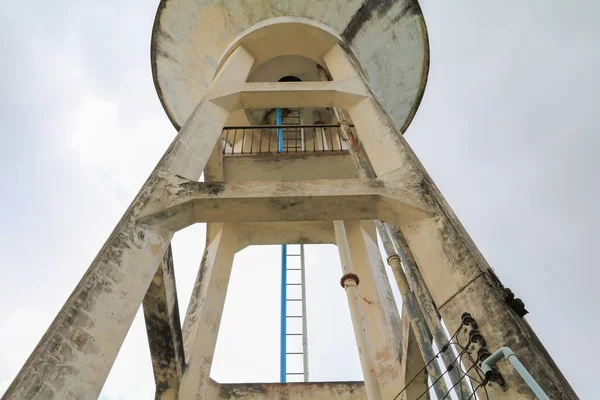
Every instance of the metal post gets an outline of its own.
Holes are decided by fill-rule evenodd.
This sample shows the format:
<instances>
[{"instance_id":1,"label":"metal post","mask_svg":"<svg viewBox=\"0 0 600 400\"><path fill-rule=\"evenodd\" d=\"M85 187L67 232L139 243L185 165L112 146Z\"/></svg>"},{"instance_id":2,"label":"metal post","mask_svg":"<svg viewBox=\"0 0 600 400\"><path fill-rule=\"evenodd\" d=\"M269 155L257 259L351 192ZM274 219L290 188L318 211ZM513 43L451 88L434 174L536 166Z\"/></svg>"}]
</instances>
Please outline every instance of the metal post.
<instances>
[{"instance_id":1,"label":"metal post","mask_svg":"<svg viewBox=\"0 0 600 400\"><path fill-rule=\"evenodd\" d=\"M287 337L287 264L287 246L282 244L281 251L281 318L280 341L280 382L285 384L286 380L287 368L286 364L287 358L287 345L286 341Z\"/></svg>"},{"instance_id":2,"label":"metal post","mask_svg":"<svg viewBox=\"0 0 600 400\"><path fill-rule=\"evenodd\" d=\"M306 286L305 269L304 246L303 244L300 245L301 277L301 290L302 302L301 300L302 308L302 335L303 357L303 366L304 382L308 382L309 378L308 350L307 330L306 297Z\"/></svg>"},{"instance_id":3,"label":"metal post","mask_svg":"<svg viewBox=\"0 0 600 400\"><path fill-rule=\"evenodd\" d=\"M301 138L301 151L304 152L305 150L305 139L304 128L305 127L301 126L300 130ZM300 125L304 125L303 124L303 113L302 109L299 109L299 117Z\"/></svg>"}]
</instances>

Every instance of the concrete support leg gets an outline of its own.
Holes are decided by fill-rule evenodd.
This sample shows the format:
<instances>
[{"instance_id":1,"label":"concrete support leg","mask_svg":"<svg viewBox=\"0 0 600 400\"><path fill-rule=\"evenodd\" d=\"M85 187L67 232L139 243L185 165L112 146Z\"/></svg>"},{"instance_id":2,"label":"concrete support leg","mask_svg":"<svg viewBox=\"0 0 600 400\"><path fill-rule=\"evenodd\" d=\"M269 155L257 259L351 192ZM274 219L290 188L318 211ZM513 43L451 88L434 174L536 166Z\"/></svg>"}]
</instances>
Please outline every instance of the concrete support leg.
<instances>
[{"instance_id":1,"label":"concrete support leg","mask_svg":"<svg viewBox=\"0 0 600 400\"><path fill-rule=\"evenodd\" d=\"M99 394L134 318L141 304L174 233L138 222L139 214L145 203L152 199L158 171L164 171L194 180L199 178L219 137L229 113L205 98L198 105L152 173L99 253L23 367L5 393L2 399L96 399ZM232 81L245 81L254 60L244 47L236 49L209 90Z\"/></svg>"},{"instance_id":2,"label":"concrete support leg","mask_svg":"<svg viewBox=\"0 0 600 400\"><path fill-rule=\"evenodd\" d=\"M503 300L501 283L490 273L491 269L402 135L398 132L373 95L347 110L357 129L358 137L377 176L392 179L420 192L422 200L436 209L436 216L401 226L401 230L405 237L436 305L450 332L454 332L460 325L462 312L469 312L474 315L485 338L489 349L494 350L504 346L511 348L551 398L577 399L576 395L526 322L510 309ZM506 391L495 384L488 388L490 396L498 399L533 398L533 394L518 374L509 368L499 367L506 381ZM335 81L361 75L340 46L336 46L323 58Z\"/></svg>"},{"instance_id":3,"label":"concrete support leg","mask_svg":"<svg viewBox=\"0 0 600 400\"><path fill-rule=\"evenodd\" d=\"M404 376L404 380L408 386L404 393L404 397L398 397L401 399L407 399L409 400L416 399L428 390L428 371L424 369L425 363L419 347L417 338L414 331L411 327L411 322L404 306L402 309L402 328L403 348L406 352L404 356L401 371ZM421 398L430 398L427 394ZM408 385L411 380L414 381ZM438 398L443 398L443 395Z\"/></svg>"},{"instance_id":4,"label":"concrete support leg","mask_svg":"<svg viewBox=\"0 0 600 400\"><path fill-rule=\"evenodd\" d=\"M143 302L145 320L149 343L156 386L156 400L176 400L184 364L183 346L176 288L171 247L169 247L150 285Z\"/></svg>"},{"instance_id":5,"label":"concrete support leg","mask_svg":"<svg viewBox=\"0 0 600 400\"><path fill-rule=\"evenodd\" d=\"M384 398L392 398L403 388L404 378L400 373L400 366L403 356L400 319L376 240L374 224L370 221L335 221L334 226L344 273L356 274L361 282L357 287L346 287L351 307L355 308L356 316L360 324L355 324L355 333L358 339L360 335L364 335L368 343L367 347L360 350L366 389L370 391L367 381L372 376L374 386L376 381L377 391L371 390L374 396L380 395Z\"/></svg>"},{"instance_id":6,"label":"concrete support leg","mask_svg":"<svg viewBox=\"0 0 600 400\"><path fill-rule=\"evenodd\" d=\"M212 362L234 257L238 247L237 236L233 225L223 224L219 232L214 231L214 238L207 244L203 257L184 324L184 344L186 359L186 367L180 387L179 400L206 399L210 390L210 369Z\"/></svg>"}]
</instances>

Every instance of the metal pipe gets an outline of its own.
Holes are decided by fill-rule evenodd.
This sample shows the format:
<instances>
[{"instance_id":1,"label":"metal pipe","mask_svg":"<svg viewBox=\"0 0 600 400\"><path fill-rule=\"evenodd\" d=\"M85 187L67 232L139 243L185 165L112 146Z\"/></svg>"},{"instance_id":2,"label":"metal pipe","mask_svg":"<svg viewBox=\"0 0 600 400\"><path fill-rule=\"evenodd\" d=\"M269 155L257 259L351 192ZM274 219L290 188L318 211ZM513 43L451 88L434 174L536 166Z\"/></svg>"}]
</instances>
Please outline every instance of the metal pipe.
<instances>
[{"instance_id":1,"label":"metal pipe","mask_svg":"<svg viewBox=\"0 0 600 400\"><path fill-rule=\"evenodd\" d=\"M287 247L285 244L281 246L281 303L280 342L280 383L285 383L287 375L287 321Z\"/></svg>"},{"instance_id":2,"label":"metal pipe","mask_svg":"<svg viewBox=\"0 0 600 400\"><path fill-rule=\"evenodd\" d=\"M343 221L334 221L333 223L342 266L344 274L340 282L346 293L350 311L353 328L359 352L359 357L363 374L366 393L369 400L379 400L383 399L375 371L374 360L368 340L367 328L364 324L364 314L362 306L362 301L358 289L359 279L357 275L353 273L353 267L350 254L349 245Z\"/></svg>"},{"instance_id":3,"label":"metal pipe","mask_svg":"<svg viewBox=\"0 0 600 400\"><path fill-rule=\"evenodd\" d=\"M418 308L414 295L410 290L400 264L400 259L383 225L380 221L376 221L376 225L384 247L387 257L387 262L392 270L401 294L405 309L407 314L425 363L427 363L435 357L433 350L429 332L422 316ZM447 385L443 379L436 380L444 374L437 362L432 362L427 366L427 370L432 380L438 382L434 386L434 390L438 399L444 398L448 392Z\"/></svg>"},{"instance_id":4,"label":"metal pipe","mask_svg":"<svg viewBox=\"0 0 600 400\"><path fill-rule=\"evenodd\" d=\"M448 338L444 331L438 314L432 298L419 271L415 260L406 240L398 227L387 224L383 224L387 229L399 255L406 272L405 276L415 296L417 304L419 304L423 315L437 345L440 349L447 344ZM452 350L440 353L446 366L455 361L457 355ZM452 368L449 372L450 379L454 385L461 379L459 368ZM471 392L465 379L459 382L461 387L455 387L457 397L462 390L463 394Z\"/></svg>"},{"instance_id":5,"label":"metal pipe","mask_svg":"<svg viewBox=\"0 0 600 400\"><path fill-rule=\"evenodd\" d=\"M278 143L278 152L283 152L284 147L283 130L280 128L277 129ZM276 122L277 126L282 126L282 111L279 107L276 110Z\"/></svg>"},{"instance_id":6,"label":"metal pipe","mask_svg":"<svg viewBox=\"0 0 600 400\"><path fill-rule=\"evenodd\" d=\"M370 359L370 353L368 349L368 342L362 326L362 312L360 309L360 299L358 289L358 279L353 277L346 276L342 280L342 286L345 290L348 301L356 338L360 352L365 354L361 358L365 387L368 400L378 400L382 398L375 374L374 375L375 368Z\"/></svg>"},{"instance_id":7,"label":"metal pipe","mask_svg":"<svg viewBox=\"0 0 600 400\"><path fill-rule=\"evenodd\" d=\"M517 357L511 349L503 346L482 362L482 370L488 380L493 376L493 372L492 368L497 362L503 358L506 358L523 378L536 396L541 400L550 400L550 399L524 366L520 362Z\"/></svg>"},{"instance_id":8,"label":"metal pipe","mask_svg":"<svg viewBox=\"0 0 600 400\"><path fill-rule=\"evenodd\" d=\"M377 221L384 229L378 228L382 241L389 246L390 242L394 244L395 249L391 254L397 253L409 275L408 281L410 285L404 285L407 281L406 276L401 266L392 269L400 291L403 297L412 291L413 301L405 301L407 306L413 305L411 312L415 316L419 315L423 316L426 324L429 328L428 332L419 331L415 336L423 336L432 334L434 340L440 350L447 345L448 340L440 321L432 299L420 274L416 268L416 263L409 248L400 231L387 224ZM351 144L349 151L352 156L360 177L369 178L376 178L376 174L360 150L359 146L351 131L349 122L345 120L343 113L340 109L333 109L342 131ZM471 392L466 381L460 377L459 368L452 367L449 371L449 377L454 387L454 391L459 399L461 398L460 392L464 394ZM446 366L450 366L456 359L452 351L442 351L441 356ZM319 69L319 73L322 80L328 80L324 70Z\"/></svg>"}]
</instances>

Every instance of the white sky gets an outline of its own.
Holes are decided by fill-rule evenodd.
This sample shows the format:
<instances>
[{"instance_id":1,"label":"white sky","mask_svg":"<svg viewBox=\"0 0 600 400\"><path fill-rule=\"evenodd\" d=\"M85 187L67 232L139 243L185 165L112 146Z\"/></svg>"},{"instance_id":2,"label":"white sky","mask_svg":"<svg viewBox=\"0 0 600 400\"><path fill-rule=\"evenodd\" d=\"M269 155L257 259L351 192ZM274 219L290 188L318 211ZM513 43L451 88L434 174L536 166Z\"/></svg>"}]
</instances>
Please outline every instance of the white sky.
<instances>
[{"instance_id":1,"label":"white sky","mask_svg":"<svg viewBox=\"0 0 600 400\"><path fill-rule=\"evenodd\" d=\"M422 1L431 41L431 70L424 100L406 137L502 281L523 298L530 313L527 318L581 398L594 398L595 340L599 330L596 247L600 222L597 207L600 138L598 121L600 49L599 4L593 0L573 2L544 0L492 2ZM149 58L150 36L157 0L82 2L27 0L7 3L0 13L0 114L2 142L0 162L2 226L0 233L3 278L0 282L0 393L5 390L174 136L174 131L161 108L152 83ZM278 373L278 289L279 247L247 249L237 256L225 312L213 375L219 381L276 381ZM335 248L323 246L307 249L311 372L314 380L360 379L356 353L341 349L353 348L347 306L338 282L340 271ZM143 320L136 319L103 392L103 399L144 399L153 397L154 388ZM179 233L173 244L181 311L187 303L205 240L201 225Z\"/></svg>"}]
</instances>

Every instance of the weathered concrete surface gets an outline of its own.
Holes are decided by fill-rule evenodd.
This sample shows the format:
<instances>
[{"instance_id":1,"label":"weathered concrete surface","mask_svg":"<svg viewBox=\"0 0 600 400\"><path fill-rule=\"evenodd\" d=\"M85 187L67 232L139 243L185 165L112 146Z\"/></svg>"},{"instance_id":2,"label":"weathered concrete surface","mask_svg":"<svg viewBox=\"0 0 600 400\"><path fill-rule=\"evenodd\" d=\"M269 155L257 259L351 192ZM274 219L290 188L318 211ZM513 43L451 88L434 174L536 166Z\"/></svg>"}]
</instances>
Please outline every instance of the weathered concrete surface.
<instances>
[{"instance_id":1,"label":"weathered concrete surface","mask_svg":"<svg viewBox=\"0 0 600 400\"><path fill-rule=\"evenodd\" d=\"M360 314L352 317L356 336L367 335L367 348L360 348L360 341L357 342L365 379L367 385L367 375L374 374L380 395L385 399L394 397L404 386L404 377L401 373L400 364L404 353L402 345L400 318L377 242L373 221L362 221L348 220L334 222L335 231L342 264L343 274L352 273L358 275L360 282L357 288L360 305L356 312ZM366 357L371 357L366 365L362 359ZM355 321L356 316L360 322Z\"/></svg>"},{"instance_id":2,"label":"weathered concrete surface","mask_svg":"<svg viewBox=\"0 0 600 400\"><path fill-rule=\"evenodd\" d=\"M219 90L211 92L210 101L230 112L242 109L260 109L280 107L291 108L315 107L319 108L336 107L346 109L365 99L369 92L358 78L352 77L344 80L325 82L266 82L234 83L220 86Z\"/></svg>"},{"instance_id":3,"label":"weathered concrete surface","mask_svg":"<svg viewBox=\"0 0 600 400\"><path fill-rule=\"evenodd\" d=\"M199 178L220 135L229 113L212 103L201 99L148 180L143 186L73 292L4 395L2 399L96 399L99 394L137 311L141 304L172 237L172 233L148 225L137 223L140 211L155 193L156 177L160 171L180 175L195 181ZM232 54L232 58L225 64L215 83L245 80L254 60L241 46Z\"/></svg>"},{"instance_id":4,"label":"weathered concrete surface","mask_svg":"<svg viewBox=\"0 0 600 400\"><path fill-rule=\"evenodd\" d=\"M280 153L255 155L223 156L224 178L219 181L264 181L331 179L348 179L357 178L356 170L351 157L347 152L331 154L327 152L318 153Z\"/></svg>"},{"instance_id":5,"label":"weathered concrete surface","mask_svg":"<svg viewBox=\"0 0 600 400\"><path fill-rule=\"evenodd\" d=\"M156 195L140 218L140 222L176 231L198 222L261 222L284 221L327 221L352 218L389 220L400 226L431 216L427 204L419 200L417 195L400 184L385 180L365 180L361 179L345 180L275 181L215 182L195 182L170 174L161 174L155 191Z\"/></svg>"},{"instance_id":6,"label":"weathered concrete surface","mask_svg":"<svg viewBox=\"0 0 600 400\"><path fill-rule=\"evenodd\" d=\"M183 334L186 363L186 368L181 381L179 396L180 400L205 399L210 391L210 372L231 271L234 256L238 247L236 230L232 224L222 224L221 229L210 243L207 243L189 304L184 323Z\"/></svg>"},{"instance_id":7,"label":"weathered concrete surface","mask_svg":"<svg viewBox=\"0 0 600 400\"><path fill-rule=\"evenodd\" d=\"M236 230L238 235L239 245L238 251L250 245L303 244L335 244L335 236L332 221L286 221L284 222L262 222L236 223Z\"/></svg>"},{"instance_id":8,"label":"weathered concrete surface","mask_svg":"<svg viewBox=\"0 0 600 400\"><path fill-rule=\"evenodd\" d=\"M270 383L240 384L221 384L219 387L218 398L223 399L266 400L323 400L327 399L336 400L367 400L363 382L316 382L314 383L288 383L284 384Z\"/></svg>"},{"instance_id":9,"label":"weathered concrete surface","mask_svg":"<svg viewBox=\"0 0 600 400\"><path fill-rule=\"evenodd\" d=\"M374 98L370 98L347 110L357 128L359 138L377 176L392 176L409 187L418 187L421 200L436 210L433 218L419 220L401 227L430 292L451 333L459 327L462 312L470 312L477 318L485 318L480 327L489 347L492 351L503 346L514 344L519 350L513 349L524 365L534 371L533 375L544 389L557 398L573 399L577 397L558 369L537 340L528 325L523 323L505 303L499 295L496 281L488 274L491 269L404 138L395 128L393 124ZM353 73L358 76L351 59L341 47L337 46L324 57L334 79L346 78ZM494 398L534 398L524 381L514 373L507 372L507 391L500 390L497 385L489 389Z\"/></svg>"},{"instance_id":10,"label":"weathered concrete surface","mask_svg":"<svg viewBox=\"0 0 600 400\"><path fill-rule=\"evenodd\" d=\"M402 355L400 367L400 372L404 377L405 386L412 380L413 380L406 388L405 392L397 399L404 400L416 399L428 389L428 374L426 369L424 369L425 363L431 360L424 360L418 345L414 330L411 327L411 321L407 314L405 306L403 307L401 316L402 348L405 352Z\"/></svg>"},{"instance_id":11,"label":"weathered concrete surface","mask_svg":"<svg viewBox=\"0 0 600 400\"><path fill-rule=\"evenodd\" d=\"M143 300L143 306L146 328L149 342L156 388L156 400L167 400L176 399L184 366L183 346L173 263L171 247L169 246Z\"/></svg>"},{"instance_id":12,"label":"weathered concrete surface","mask_svg":"<svg viewBox=\"0 0 600 400\"><path fill-rule=\"evenodd\" d=\"M242 42L256 58L258 66L274 55L301 55L322 64L322 56L337 42L345 42L355 55L383 106L396 125L404 131L412 119L423 93L427 77L429 58L427 32L421 10L416 0L333 0L325 2L318 0L274 0L241 2L237 0L226 0L219 2L184 0L161 0L153 28L151 58L154 82L164 108L177 130L205 93L218 66L218 61L227 48L234 49L241 42L234 42L236 37L257 24L256 36L246 35L247 43ZM292 22L294 21L310 25L312 29L293 27L289 31L270 22ZM269 42L260 42L255 38L269 36ZM278 30L272 35L265 35L270 30ZM390 77L397 80L390 86ZM273 21L263 21L273 17Z\"/></svg>"}]
</instances>

